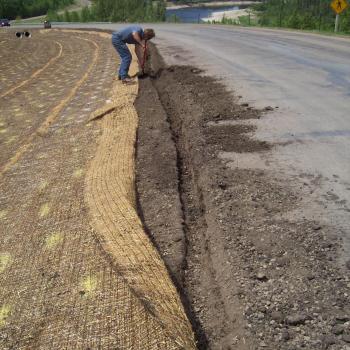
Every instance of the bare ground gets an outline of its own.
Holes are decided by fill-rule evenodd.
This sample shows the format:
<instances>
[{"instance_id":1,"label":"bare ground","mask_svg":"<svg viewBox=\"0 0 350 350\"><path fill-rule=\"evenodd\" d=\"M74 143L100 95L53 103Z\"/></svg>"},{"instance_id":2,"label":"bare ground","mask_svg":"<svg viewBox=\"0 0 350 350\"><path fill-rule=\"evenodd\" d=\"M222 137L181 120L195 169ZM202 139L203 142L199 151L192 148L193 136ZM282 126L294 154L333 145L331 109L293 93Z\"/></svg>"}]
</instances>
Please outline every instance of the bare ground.
<instances>
[{"instance_id":1,"label":"bare ground","mask_svg":"<svg viewBox=\"0 0 350 350\"><path fill-rule=\"evenodd\" d=\"M199 349L346 349L350 338L349 273L337 264L341 243L335 230L304 219L290 220L289 213L299 206L303 192L294 190L307 185L278 177L268 169L258 170L233 167L221 156L225 151L247 156L270 151L275 146L253 139L254 129L246 123L251 119L260 118L271 108L261 111L255 110L227 92L221 84L210 78L202 76L195 67L166 67L157 52L153 50L149 70L151 77L141 81L139 97L136 105L140 118L137 148L137 185L140 211L146 225L180 289L198 339Z\"/></svg>"}]
</instances>

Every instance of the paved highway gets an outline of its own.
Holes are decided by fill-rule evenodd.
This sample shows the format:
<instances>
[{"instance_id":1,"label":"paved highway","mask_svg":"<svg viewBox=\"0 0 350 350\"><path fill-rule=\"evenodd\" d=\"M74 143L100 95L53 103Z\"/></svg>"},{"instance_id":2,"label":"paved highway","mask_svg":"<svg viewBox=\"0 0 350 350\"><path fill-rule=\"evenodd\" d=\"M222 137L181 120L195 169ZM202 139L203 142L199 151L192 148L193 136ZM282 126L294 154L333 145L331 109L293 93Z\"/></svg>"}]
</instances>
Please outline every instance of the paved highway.
<instances>
[{"instance_id":1,"label":"paved highway","mask_svg":"<svg viewBox=\"0 0 350 350\"><path fill-rule=\"evenodd\" d=\"M246 102L258 107L272 106L279 107L256 122L258 130L255 136L278 144L273 151L262 155L247 155L243 158L238 155L221 155L233 160L233 164L246 167L260 167L281 175L291 184L303 188L305 199L295 216L305 215L335 226L343 230L342 234L350 240L350 38L334 37L287 31L226 26L179 24L154 24L157 36L155 41L168 64L190 64L205 69L207 73L220 79ZM93 25L100 28L117 29L120 25Z\"/></svg>"},{"instance_id":2,"label":"paved highway","mask_svg":"<svg viewBox=\"0 0 350 350\"><path fill-rule=\"evenodd\" d=\"M279 108L257 122L258 130L256 137L280 144L273 151L263 155L224 155L233 160L232 164L251 167L261 167L280 174L291 184L303 186L304 200L295 216L303 215L335 226L343 230L348 246L350 237L350 39L274 30L200 25L157 25L157 42L168 64L192 64L204 68L209 74L219 78L246 101L257 107L274 106ZM290 181L295 177L298 181Z\"/></svg>"}]
</instances>

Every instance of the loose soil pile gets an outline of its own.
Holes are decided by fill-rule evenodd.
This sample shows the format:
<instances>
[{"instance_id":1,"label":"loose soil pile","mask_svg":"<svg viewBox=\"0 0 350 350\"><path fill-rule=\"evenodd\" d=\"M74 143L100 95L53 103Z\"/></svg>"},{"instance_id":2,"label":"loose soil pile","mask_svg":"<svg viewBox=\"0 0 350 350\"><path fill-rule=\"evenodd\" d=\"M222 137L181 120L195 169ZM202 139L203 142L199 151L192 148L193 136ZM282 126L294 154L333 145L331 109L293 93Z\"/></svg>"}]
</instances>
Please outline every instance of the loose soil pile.
<instances>
[{"instance_id":1,"label":"loose soil pile","mask_svg":"<svg viewBox=\"0 0 350 350\"><path fill-rule=\"evenodd\" d=\"M336 263L340 243L334 230L303 219L291 221L287 215L298 206L301 196L289 187L287 179L280 179L267 169L266 171L230 167L218 157L221 151L241 154L270 151L274 146L251 138L255 127L246 122L262 117L264 113L239 102L222 85L211 78L202 76L197 68L189 67L166 67L153 47L149 71L152 76L140 81L140 91L136 106L140 119L137 147L137 186L140 213L153 240L159 249L180 290L196 333L200 349L345 349L350 339L349 277L347 272L340 269Z\"/></svg>"}]
</instances>

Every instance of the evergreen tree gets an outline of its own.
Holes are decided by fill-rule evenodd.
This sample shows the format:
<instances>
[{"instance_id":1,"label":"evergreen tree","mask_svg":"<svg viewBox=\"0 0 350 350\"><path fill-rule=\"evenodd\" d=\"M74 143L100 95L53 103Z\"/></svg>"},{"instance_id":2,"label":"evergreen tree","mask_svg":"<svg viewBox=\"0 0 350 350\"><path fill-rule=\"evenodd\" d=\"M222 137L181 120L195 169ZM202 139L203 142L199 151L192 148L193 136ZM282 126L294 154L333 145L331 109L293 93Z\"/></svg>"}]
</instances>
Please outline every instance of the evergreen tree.
<instances>
[{"instance_id":1,"label":"evergreen tree","mask_svg":"<svg viewBox=\"0 0 350 350\"><path fill-rule=\"evenodd\" d=\"M24 18L42 15L46 14L50 10L56 10L60 8L63 8L75 2L72 0L0 0L0 18L7 18L11 20L19 16Z\"/></svg>"},{"instance_id":2,"label":"evergreen tree","mask_svg":"<svg viewBox=\"0 0 350 350\"><path fill-rule=\"evenodd\" d=\"M80 12L74 11L70 13L71 17L70 20L71 18L71 22L80 22L80 17L79 13Z\"/></svg>"},{"instance_id":3,"label":"evergreen tree","mask_svg":"<svg viewBox=\"0 0 350 350\"><path fill-rule=\"evenodd\" d=\"M81 16L81 21L84 22L89 22L91 19L91 15L90 10L88 6L86 6L82 9L81 13L80 18Z\"/></svg>"},{"instance_id":4,"label":"evergreen tree","mask_svg":"<svg viewBox=\"0 0 350 350\"><path fill-rule=\"evenodd\" d=\"M255 8L258 14L260 25L271 26L289 27L299 29L316 29L332 31L334 28L335 14L330 6L331 0L268 0L263 3L256 5ZM340 14L340 29L345 32L350 32L350 19L349 9L347 9Z\"/></svg>"},{"instance_id":5,"label":"evergreen tree","mask_svg":"<svg viewBox=\"0 0 350 350\"><path fill-rule=\"evenodd\" d=\"M69 13L66 9L64 12L64 21L67 22L71 22L71 18L70 11Z\"/></svg>"},{"instance_id":6,"label":"evergreen tree","mask_svg":"<svg viewBox=\"0 0 350 350\"><path fill-rule=\"evenodd\" d=\"M92 12L96 19L104 21L123 22L146 22L165 21L165 4L164 0L153 1L151 0L93 0Z\"/></svg>"}]
</instances>

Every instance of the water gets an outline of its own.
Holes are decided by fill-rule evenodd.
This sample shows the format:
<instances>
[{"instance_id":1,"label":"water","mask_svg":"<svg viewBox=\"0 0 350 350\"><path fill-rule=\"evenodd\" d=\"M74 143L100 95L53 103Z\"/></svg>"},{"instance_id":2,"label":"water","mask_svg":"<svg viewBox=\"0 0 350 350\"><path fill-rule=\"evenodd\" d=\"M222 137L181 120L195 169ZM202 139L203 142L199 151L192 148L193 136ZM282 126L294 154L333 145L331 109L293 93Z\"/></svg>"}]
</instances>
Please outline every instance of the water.
<instances>
[{"instance_id":1,"label":"water","mask_svg":"<svg viewBox=\"0 0 350 350\"><path fill-rule=\"evenodd\" d=\"M218 12L236 10L248 7L243 5L244 6L234 6L212 7L190 7L186 8L174 9L168 8L166 11L166 16L167 20L176 15L180 22L189 23L202 22L202 19L210 17L214 12Z\"/></svg>"}]
</instances>

